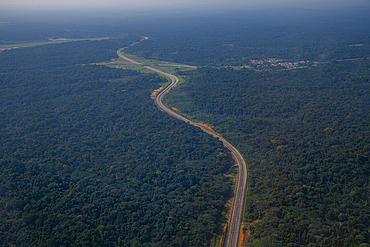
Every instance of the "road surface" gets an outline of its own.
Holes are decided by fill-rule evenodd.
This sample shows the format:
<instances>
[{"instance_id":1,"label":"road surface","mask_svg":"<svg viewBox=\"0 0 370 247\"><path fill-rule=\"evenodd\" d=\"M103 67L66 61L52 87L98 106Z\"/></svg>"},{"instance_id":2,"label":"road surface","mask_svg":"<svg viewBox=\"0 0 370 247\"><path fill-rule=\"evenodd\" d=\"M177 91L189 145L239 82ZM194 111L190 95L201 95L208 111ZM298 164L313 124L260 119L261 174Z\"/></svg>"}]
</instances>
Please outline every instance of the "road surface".
<instances>
[{"instance_id":1,"label":"road surface","mask_svg":"<svg viewBox=\"0 0 370 247\"><path fill-rule=\"evenodd\" d=\"M237 149L224 139L209 130L182 116L176 113L165 106L162 101L165 94L180 81L176 76L163 72L159 70L146 65L144 65L124 56L121 52L124 48L117 51L118 56L125 60L135 64L143 66L145 68L167 77L170 78L171 82L168 86L157 95L155 102L160 109L165 112L174 117L194 126L201 128L202 130L223 142L224 146L229 149L233 156L239 168L238 177L232 211L230 220L228 226L225 244L223 247L237 247L239 238L240 229L243 217L243 211L246 191L247 185L247 167L245 162L242 156Z\"/></svg>"}]
</instances>

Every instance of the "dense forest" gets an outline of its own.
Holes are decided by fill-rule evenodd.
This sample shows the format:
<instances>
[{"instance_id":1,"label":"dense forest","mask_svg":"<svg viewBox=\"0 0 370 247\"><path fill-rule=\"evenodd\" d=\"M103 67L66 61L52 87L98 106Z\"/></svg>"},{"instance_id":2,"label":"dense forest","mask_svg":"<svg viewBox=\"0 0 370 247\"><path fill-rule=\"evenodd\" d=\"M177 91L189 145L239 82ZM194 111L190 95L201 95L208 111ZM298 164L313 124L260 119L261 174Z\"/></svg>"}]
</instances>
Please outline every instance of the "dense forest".
<instances>
[{"instance_id":1,"label":"dense forest","mask_svg":"<svg viewBox=\"0 0 370 247\"><path fill-rule=\"evenodd\" d=\"M224 66L228 65L237 66L245 64L250 65L250 60L274 58L297 61L304 60L327 62L333 59L356 58L365 58L369 56L370 52L368 25L370 24L369 10L360 8L338 11L293 10L279 11L242 11L231 14L183 19L167 19L155 22L151 30L145 30L145 36L150 37L147 41L129 48L128 51L147 58L191 64L197 66Z\"/></svg>"},{"instance_id":2,"label":"dense forest","mask_svg":"<svg viewBox=\"0 0 370 247\"><path fill-rule=\"evenodd\" d=\"M186 82L171 91L168 100L168 104L197 119L210 124L241 151L248 163L249 175L247 200L245 212L245 221L253 224L247 225L251 234L248 242L253 246L358 246L362 243L368 243L370 236L370 184L369 180L370 172L370 111L370 59L328 63L304 69L265 71L205 68L192 72L183 72Z\"/></svg>"},{"instance_id":3,"label":"dense forest","mask_svg":"<svg viewBox=\"0 0 370 247\"><path fill-rule=\"evenodd\" d=\"M121 39L75 42L56 45L46 45L0 52L0 61L0 181L0 246L210 246L221 232L220 227L225 220L224 214L226 201L231 194L231 180L223 175L231 166L230 157L221 143L198 129L176 120L159 110L149 96L151 92L159 87L166 80L153 74L140 74L136 71L116 69L88 64L104 61L115 56L117 48L131 44L133 37Z\"/></svg>"},{"instance_id":4,"label":"dense forest","mask_svg":"<svg viewBox=\"0 0 370 247\"><path fill-rule=\"evenodd\" d=\"M111 37L101 41L83 41L2 51L0 59L0 246L214 246L219 238L225 218L225 203L232 195L232 181L223 175L233 163L227 150L214 138L159 111L149 96L152 91L161 87L166 80L153 74L91 65L117 58L116 50L137 41L144 36L150 38L124 51L149 59L170 61L198 66L198 70L177 72L182 82L165 97L166 103L192 118L209 124L240 150L247 162L249 171L244 226L249 231L248 246L369 246L370 240L370 145L370 70L370 19L369 8L359 7L343 10L333 9L329 11L308 9L272 10L247 10L199 15L166 16L148 21L149 17L126 20L92 17L74 17L64 22L0 22L0 47L21 42L46 41L50 37L75 38ZM267 60L290 62L310 61L309 65L296 69L251 62Z\"/></svg>"},{"instance_id":5,"label":"dense forest","mask_svg":"<svg viewBox=\"0 0 370 247\"><path fill-rule=\"evenodd\" d=\"M153 34L153 38L128 50L145 57L207 66L192 72L178 72L186 82L172 90L167 99L167 103L193 118L211 125L242 152L249 166L249 185L245 214L246 227L250 230L251 235L248 240L250 246L357 246L370 242L369 179L370 174L369 119L370 36L367 30L370 22L368 9L355 8L346 11L325 13L299 10L287 13L268 12L243 16L236 14L233 18L208 21L197 19L202 24L195 28L188 28L192 24L183 25L176 35ZM251 60L263 61L270 58L294 62L313 60L310 66L292 70L283 67L253 66ZM238 69L243 66L250 69Z\"/></svg>"}]
</instances>

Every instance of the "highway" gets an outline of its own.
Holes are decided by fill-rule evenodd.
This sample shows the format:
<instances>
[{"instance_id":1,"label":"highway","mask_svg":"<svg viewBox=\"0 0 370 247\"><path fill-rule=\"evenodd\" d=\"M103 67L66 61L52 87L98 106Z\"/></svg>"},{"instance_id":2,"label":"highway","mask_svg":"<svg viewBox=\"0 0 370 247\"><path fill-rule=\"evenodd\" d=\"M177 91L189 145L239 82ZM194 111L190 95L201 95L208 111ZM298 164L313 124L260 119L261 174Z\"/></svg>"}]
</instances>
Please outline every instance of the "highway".
<instances>
[{"instance_id":1,"label":"highway","mask_svg":"<svg viewBox=\"0 0 370 247\"><path fill-rule=\"evenodd\" d=\"M171 110L165 106L162 102L164 95L173 87L180 81L176 76L163 72L159 70L146 65L144 65L124 56L121 51L126 48L122 48L117 51L118 56L125 60L133 63L137 65L140 65L161 75L168 77L172 82L156 96L155 102L158 107L163 111L176 118L184 121L189 124L200 128L207 133L218 139L223 142L223 145L230 150L235 160L239 170L238 173L238 178L236 186L235 195L230 220L228 225L226 238L225 243L223 247L237 247L239 238L240 229L243 217L243 213L245 197L247 186L247 167L245 161L239 151L227 141L223 138L217 135L209 130L182 116Z\"/></svg>"}]
</instances>

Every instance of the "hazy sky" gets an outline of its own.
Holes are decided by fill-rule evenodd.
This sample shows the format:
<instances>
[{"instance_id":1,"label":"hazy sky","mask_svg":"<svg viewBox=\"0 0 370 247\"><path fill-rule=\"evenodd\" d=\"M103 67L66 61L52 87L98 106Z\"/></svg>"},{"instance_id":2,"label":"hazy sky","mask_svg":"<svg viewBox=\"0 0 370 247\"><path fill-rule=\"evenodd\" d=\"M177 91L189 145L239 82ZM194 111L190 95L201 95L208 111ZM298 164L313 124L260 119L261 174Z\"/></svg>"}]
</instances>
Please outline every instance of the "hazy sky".
<instances>
[{"instance_id":1,"label":"hazy sky","mask_svg":"<svg viewBox=\"0 0 370 247\"><path fill-rule=\"evenodd\" d=\"M39 8L43 9L58 8L110 8L141 7L152 7L156 6L159 7L163 6L175 8L188 7L198 7L196 6L211 7L224 5L232 8L233 6L256 7L308 7L312 8L319 7L336 7L365 6L370 7L370 0L0 0L0 7L25 8Z\"/></svg>"}]
</instances>

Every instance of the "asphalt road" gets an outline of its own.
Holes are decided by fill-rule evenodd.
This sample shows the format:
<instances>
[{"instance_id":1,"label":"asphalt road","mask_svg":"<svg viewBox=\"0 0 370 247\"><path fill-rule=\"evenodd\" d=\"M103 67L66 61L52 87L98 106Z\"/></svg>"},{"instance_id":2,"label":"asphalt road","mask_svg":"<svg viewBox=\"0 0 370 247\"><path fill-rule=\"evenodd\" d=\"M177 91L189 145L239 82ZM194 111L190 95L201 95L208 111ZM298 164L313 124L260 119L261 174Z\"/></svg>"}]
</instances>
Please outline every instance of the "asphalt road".
<instances>
[{"instance_id":1,"label":"asphalt road","mask_svg":"<svg viewBox=\"0 0 370 247\"><path fill-rule=\"evenodd\" d=\"M239 238L240 229L243 217L243 211L246 191L247 185L247 167L245 161L242 156L237 149L224 139L222 137L218 136L207 129L202 127L198 125L194 122L178 114L166 107L162 102L164 95L173 87L179 82L179 79L175 76L161 71L152 67L144 65L124 56L121 52L124 48L117 51L118 56L125 60L144 67L157 73L165 76L171 79L171 83L163 90L156 96L155 102L160 109L165 112L174 117L194 126L201 128L202 130L223 142L224 146L229 149L233 156L236 162L239 169L237 182L231 217L229 222L228 227L225 244L224 246L229 247L237 247Z\"/></svg>"}]
</instances>

